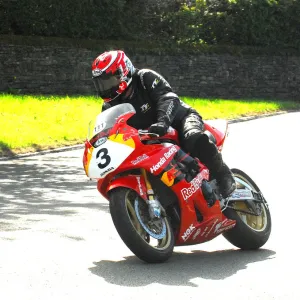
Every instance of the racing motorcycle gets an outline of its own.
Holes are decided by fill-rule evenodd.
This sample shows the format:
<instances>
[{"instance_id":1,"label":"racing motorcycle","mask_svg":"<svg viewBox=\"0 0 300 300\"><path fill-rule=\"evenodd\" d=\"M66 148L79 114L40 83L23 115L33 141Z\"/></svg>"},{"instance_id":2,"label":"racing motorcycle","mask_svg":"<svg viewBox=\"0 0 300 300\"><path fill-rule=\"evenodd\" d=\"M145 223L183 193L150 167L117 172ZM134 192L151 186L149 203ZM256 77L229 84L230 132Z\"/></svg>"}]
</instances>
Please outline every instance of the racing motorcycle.
<instances>
[{"instance_id":1,"label":"racing motorcycle","mask_svg":"<svg viewBox=\"0 0 300 300\"><path fill-rule=\"evenodd\" d=\"M173 252L174 246L194 245L209 241L221 234L231 243L238 248L247 250L261 248L267 241L271 232L271 217L268 205L260 189L250 177L239 169L232 169L237 186L236 190L226 199L221 196L216 180L210 177L209 170L196 158L191 157L179 147L177 131L171 127L163 138L144 130L138 130L130 126L128 120L135 114L135 110L130 103L116 105L97 115L94 127L90 123L83 156L83 164L85 172L88 177L97 181L97 188L101 195L109 201L109 207L112 220L117 231L123 241L132 252L140 259L149 263L163 262L169 259ZM228 133L228 122L225 120L205 121L205 133L216 145L220 152Z\"/></svg>"}]
</instances>

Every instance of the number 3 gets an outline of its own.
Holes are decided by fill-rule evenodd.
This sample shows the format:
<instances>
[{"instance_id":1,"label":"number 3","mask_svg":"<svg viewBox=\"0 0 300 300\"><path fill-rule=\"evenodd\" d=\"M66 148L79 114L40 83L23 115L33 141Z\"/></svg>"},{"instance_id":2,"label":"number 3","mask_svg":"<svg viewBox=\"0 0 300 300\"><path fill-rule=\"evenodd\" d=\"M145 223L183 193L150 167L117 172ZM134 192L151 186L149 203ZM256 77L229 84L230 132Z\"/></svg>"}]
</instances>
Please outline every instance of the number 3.
<instances>
[{"instance_id":1,"label":"number 3","mask_svg":"<svg viewBox=\"0 0 300 300\"><path fill-rule=\"evenodd\" d=\"M99 150L96 155L96 159L100 157L100 163L98 165L99 168L102 169L106 167L110 164L111 160L111 158L108 154L108 150L107 148L103 148ZM101 161L104 160L104 162Z\"/></svg>"}]
</instances>

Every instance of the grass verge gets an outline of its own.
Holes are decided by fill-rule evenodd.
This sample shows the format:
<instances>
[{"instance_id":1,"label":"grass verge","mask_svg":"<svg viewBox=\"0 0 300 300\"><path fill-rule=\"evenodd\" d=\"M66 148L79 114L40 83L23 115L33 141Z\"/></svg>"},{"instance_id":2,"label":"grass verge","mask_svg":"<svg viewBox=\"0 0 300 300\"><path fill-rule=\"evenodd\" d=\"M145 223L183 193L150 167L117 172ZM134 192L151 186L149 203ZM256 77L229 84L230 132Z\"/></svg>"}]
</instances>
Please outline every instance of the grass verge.
<instances>
[{"instance_id":1,"label":"grass verge","mask_svg":"<svg viewBox=\"0 0 300 300\"><path fill-rule=\"evenodd\" d=\"M83 143L86 135L89 121L94 119L101 110L102 102L99 98L83 96L38 96L22 95L0 94L0 129L0 156L9 155L42 150ZM182 100L195 108L206 119L213 119L218 118L231 119L239 117L262 114L284 110L291 110L300 109L300 103L284 101L242 100L204 99L185 97L181 97Z\"/></svg>"}]
</instances>

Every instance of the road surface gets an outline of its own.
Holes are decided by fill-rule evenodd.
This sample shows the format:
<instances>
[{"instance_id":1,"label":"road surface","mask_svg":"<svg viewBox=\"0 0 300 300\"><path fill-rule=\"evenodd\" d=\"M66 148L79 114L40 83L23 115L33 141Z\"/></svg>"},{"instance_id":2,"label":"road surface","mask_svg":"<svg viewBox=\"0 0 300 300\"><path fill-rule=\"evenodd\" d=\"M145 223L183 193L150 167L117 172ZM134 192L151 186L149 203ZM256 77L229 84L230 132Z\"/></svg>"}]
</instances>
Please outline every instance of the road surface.
<instances>
[{"instance_id":1,"label":"road surface","mask_svg":"<svg viewBox=\"0 0 300 300\"><path fill-rule=\"evenodd\" d=\"M230 133L224 147L223 155L229 166L242 169L254 179L263 192L269 203L273 224L272 232L269 240L260 251L239 251L221 236L206 244L176 248L172 258L165 264L149 265L138 260L123 243L117 234L110 217L107 201L100 197L96 189L96 183L87 179L84 174L81 161L82 150L48 154L0 162L0 300L27 300L68 299L77 300L142 299L146 297L186 299L282 299L287 300L300 299L299 281L300 277L299 244L299 204L300 169L299 146L300 113L289 113L230 125Z\"/></svg>"}]
</instances>

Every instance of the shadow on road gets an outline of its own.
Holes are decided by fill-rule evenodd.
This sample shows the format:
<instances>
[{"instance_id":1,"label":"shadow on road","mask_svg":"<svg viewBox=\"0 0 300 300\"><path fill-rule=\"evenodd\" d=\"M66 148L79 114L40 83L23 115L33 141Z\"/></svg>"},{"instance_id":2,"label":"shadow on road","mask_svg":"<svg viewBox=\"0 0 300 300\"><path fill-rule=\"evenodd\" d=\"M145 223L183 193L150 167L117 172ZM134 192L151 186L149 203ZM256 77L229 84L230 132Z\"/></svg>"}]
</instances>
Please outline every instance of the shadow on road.
<instances>
[{"instance_id":1,"label":"shadow on road","mask_svg":"<svg viewBox=\"0 0 300 300\"><path fill-rule=\"evenodd\" d=\"M94 263L95 267L89 268L92 273L103 278L109 283L122 286L145 286L154 283L159 283L164 285L185 286L199 286L190 281L195 278L217 280L222 280L235 274L239 271L246 269L248 264L271 259L276 252L264 249L254 251L229 250L210 252L196 250L189 253L174 252L172 257L168 262L161 264L147 264L140 261L137 257L133 256L125 257L125 260L119 261L109 261L105 260Z\"/></svg>"},{"instance_id":2,"label":"shadow on road","mask_svg":"<svg viewBox=\"0 0 300 300\"><path fill-rule=\"evenodd\" d=\"M35 161L35 158L27 159L21 159L1 162L0 167L0 214L1 224L17 219L25 215L29 217L32 215L69 215L76 214L78 208L84 208L99 209L108 212L108 203L100 203L100 194L98 199L98 193L96 190L96 182L88 180L84 173L83 168L78 161L78 157L68 157L66 161L61 157L55 157L49 158L45 157L41 160Z\"/></svg>"}]
</instances>

